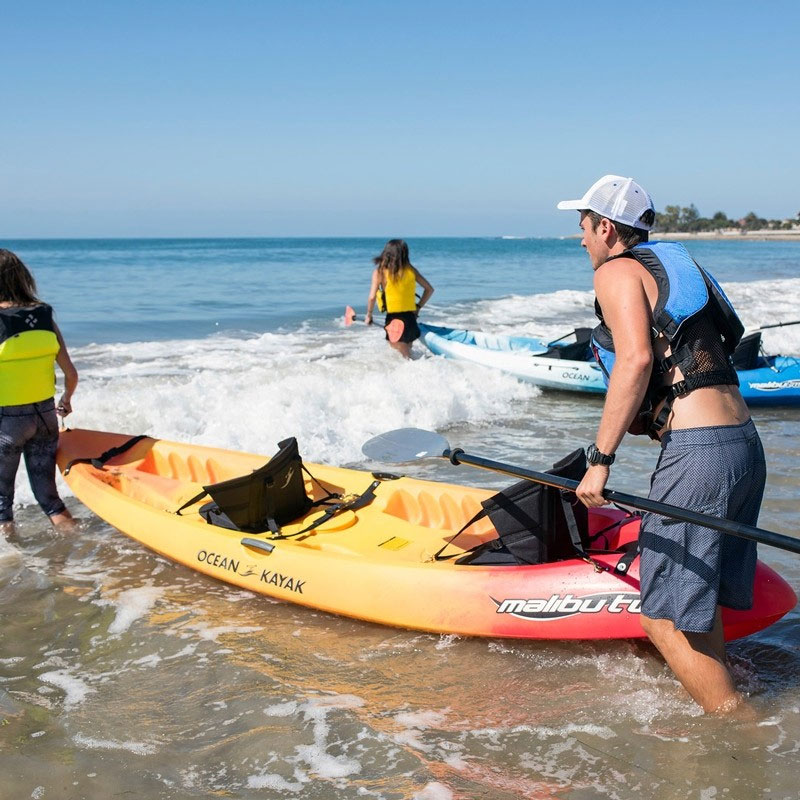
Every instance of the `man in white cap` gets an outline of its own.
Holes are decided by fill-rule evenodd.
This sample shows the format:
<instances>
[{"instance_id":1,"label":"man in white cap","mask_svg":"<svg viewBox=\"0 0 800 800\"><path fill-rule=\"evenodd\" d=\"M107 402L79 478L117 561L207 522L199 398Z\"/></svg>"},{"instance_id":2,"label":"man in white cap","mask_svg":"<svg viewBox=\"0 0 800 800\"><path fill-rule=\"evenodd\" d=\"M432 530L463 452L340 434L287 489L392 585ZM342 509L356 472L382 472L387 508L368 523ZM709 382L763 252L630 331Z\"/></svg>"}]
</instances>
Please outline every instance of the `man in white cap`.
<instances>
[{"instance_id":1,"label":"man in white cap","mask_svg":"<svg viewBox=\"0 0 800 800\"><path fill-rule=\"evenodd\" d=\"M606 504L603 493L616 452L626 431L648 434L661 442L661 454L651 481L650 499L756 525L766 477L763 449L740 392L730 356L744 329L715 279L695 263L681 243L648 241L656 213L650 195L632 179L609 174L596 182L579 200L561 201L557 208L579 210L582 243L592 262L599 325L592 334L593 349L607 380L607 395L595 442L587 448L588 471L576 492L589 508ZM641 620L643 628L693 698L707 711L727 712L742 702L726 665L720 607L751 608L756 558L755 542L652 514L644 514L640 537Z\"/></svg>"}]
</instances>

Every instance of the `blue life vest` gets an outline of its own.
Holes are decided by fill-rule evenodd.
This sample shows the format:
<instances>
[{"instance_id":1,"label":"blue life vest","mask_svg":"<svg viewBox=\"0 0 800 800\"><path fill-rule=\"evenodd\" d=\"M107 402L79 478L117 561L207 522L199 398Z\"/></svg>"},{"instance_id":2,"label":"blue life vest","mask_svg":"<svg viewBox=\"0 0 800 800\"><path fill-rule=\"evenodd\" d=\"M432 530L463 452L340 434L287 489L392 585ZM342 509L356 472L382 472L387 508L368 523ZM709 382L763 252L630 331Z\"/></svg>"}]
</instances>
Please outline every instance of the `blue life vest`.
<instances>
[{"instance_id":1,"label":"blue life vest","mask_svg":"<svg viewBox=\"0 0 800 800\"><path fill-rule=\"evenodd\" d=\"M695 262L682 244L673 242L647 242L635 246L608 261L618 258L634 258L655 278L659 296L653 311L652 340L663 334L670 344L671 355L654 363L649 386L640 412L630 429L630 433L647 433L653 438L666 421L672 400L697 388L719 385L738 385L738 379L730 358L743 333L744 328L730 302L715 279ZM605 325L599 303L595 302L596 313L601 322L592 333L592 348L607 385L615 360L612 331ZM664 387L662 376L676 366L680 368L684 378L675 384ZM659 414L659 421L652 418L653 407L666 398L666 414Z\"/></svg>"}]
</instances>

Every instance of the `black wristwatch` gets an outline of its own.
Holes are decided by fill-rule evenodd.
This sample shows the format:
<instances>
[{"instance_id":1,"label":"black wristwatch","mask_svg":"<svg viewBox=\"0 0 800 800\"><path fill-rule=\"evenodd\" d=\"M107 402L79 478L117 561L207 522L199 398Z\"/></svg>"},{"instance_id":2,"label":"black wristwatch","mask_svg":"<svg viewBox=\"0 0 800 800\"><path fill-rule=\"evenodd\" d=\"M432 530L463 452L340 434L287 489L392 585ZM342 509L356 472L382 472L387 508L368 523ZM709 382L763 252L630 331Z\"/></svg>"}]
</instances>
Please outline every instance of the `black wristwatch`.
<instances>
[{"instance_id":1,"label":"black wristwatch","mask_svg":"<svg viewBox=\"0 0 800 800\"><path fill-rule=\"evenodd\" d=\"M587 461L590 465L600 465L609 466L613 464L615 460L615 454L608 455L599 450L593 442L587 448L586 453Z\"/></svg>"}]
</instances>

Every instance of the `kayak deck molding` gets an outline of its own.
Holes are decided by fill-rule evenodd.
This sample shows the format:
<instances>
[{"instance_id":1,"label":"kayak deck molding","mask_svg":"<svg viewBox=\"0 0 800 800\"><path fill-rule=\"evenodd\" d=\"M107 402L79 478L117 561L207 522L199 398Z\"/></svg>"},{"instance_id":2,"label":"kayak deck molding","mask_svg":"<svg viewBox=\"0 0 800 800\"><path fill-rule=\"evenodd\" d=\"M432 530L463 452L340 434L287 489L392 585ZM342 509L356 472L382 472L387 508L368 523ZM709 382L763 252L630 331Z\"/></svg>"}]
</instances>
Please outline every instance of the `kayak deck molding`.
<instances>
[{"instance_id":1,"label":"kayak deck molding","mask_svg":"<svg viewBox=\"0 0 800 800\"><path fill-rule=\"evenodd\" d=\"M527 639L616 639L645 637L639 621L638 557L626 575L612 572L620 553L593 554L596 565L578 558L538 565L470 565L432 558L481 507L480 502L494 494L490 490L404 477L381 482L370 505L340 513L312 531L294 538L272 538L272 533L245 533L208 524L199 514L200 500L177 516L176 510L206 485L253 472L270 457L146 437L99 469L87 463L75 464L64 478L79 500L107 523L160 555L216 579L256 592L324 611L396 627L449 634ZM771 567L758 562L754 606L750 611L723 610L726 639L736 639L770 626L794 607L798 599L790 586ZM93 458L130 440L129 434L74 429L61 432L58 456L60 470L76 458ZM375 480L370 472L308 463L307 468L327 490L345 495L360 494ZM609 550L638 537L639 519L614 508L590 509L590 535L620 522L610 533ZM498 535L485 517L466 530L445 552L459 554ZM282 529L284 536L300 531L325 510L318 506ZM315 499L323 497L323 490L306 477L306 493Z\"/></svg>"}]
</instances>

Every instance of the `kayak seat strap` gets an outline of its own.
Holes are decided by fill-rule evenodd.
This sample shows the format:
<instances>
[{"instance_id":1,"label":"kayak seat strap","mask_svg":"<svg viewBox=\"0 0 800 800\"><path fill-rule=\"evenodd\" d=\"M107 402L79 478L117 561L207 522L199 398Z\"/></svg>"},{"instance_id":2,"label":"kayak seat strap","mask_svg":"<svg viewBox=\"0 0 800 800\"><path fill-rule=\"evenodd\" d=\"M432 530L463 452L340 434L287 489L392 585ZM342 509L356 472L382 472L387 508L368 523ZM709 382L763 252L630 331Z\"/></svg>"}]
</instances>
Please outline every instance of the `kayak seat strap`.
<instances>
[{"instance_id":1,"label":"kayak seat strap","mask_svg":"<svg viewBox=\"0 0 800 800\"><path fill-rule=\"evenodd\" d=\"M623 554L614 567L614 572L620 574L626 574L629 570L632 563L639 554L639 539L629 542L621 548Z\"/></svg>"},{"instance_id":2,"label":"kayak seat strap","mask_svg":"<svg viewBox=\"0 0 800 800\"><path fill-rule=\"evenodd\" d=\"M91 457L77 458L70 461L64 469L64 476L68 475L72 467L76 464L87 463L98 469L103 469L104 465L111 459L118 455L124 453L140 441L149 437L145 435L137 435L120 445L107 450L97 457Z\"/></svg>"},{"instance_id":3,"label":"kayak seat strap","mask_svg":"<svg viewBox=\"0 0 800 800\"><path fill-rule=\"evenodd\" d=\"M375 498L375 489L381 484L381 480L375 480L370 485L363 493L348 500L330 505L324 513L305 528L291 534L282 534L278 531L274 538L284 539L296 537L307 533L313 530L342 512L349 510L357 510L371 503Z\"/></svg>"}]
</instances>

